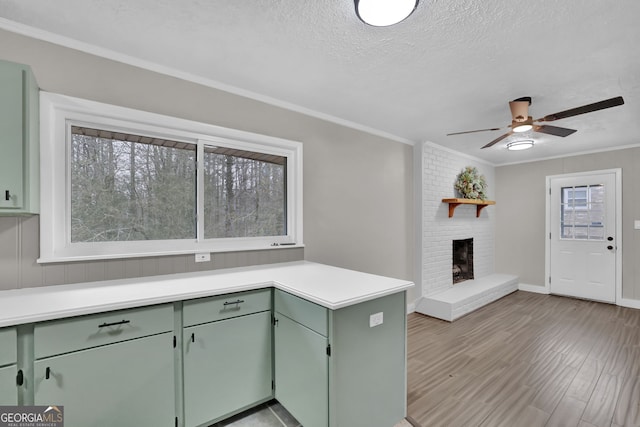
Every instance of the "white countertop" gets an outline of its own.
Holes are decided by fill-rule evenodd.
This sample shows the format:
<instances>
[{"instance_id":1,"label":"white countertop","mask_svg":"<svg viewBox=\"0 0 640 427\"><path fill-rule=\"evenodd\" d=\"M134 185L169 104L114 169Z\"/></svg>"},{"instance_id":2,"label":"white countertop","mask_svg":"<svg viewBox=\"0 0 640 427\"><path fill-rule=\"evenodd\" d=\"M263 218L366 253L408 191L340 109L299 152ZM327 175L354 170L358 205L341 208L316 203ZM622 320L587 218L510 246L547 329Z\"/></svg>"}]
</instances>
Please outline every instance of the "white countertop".
<instances>
[{"instance_id":1,"label":"white countertop","mask_svg":"<svg viewBox=\"0 0 640 427\"><path fill-rule=\"evenodd\" d=\"M16 325L95 313L183 300L268 287L274 287L293 294L333 310L409 289L414 286L412 282L364 273L305 261L296 262L178 274L23 289L0 291L0 327Z\"/></svg>"}]
</instances>

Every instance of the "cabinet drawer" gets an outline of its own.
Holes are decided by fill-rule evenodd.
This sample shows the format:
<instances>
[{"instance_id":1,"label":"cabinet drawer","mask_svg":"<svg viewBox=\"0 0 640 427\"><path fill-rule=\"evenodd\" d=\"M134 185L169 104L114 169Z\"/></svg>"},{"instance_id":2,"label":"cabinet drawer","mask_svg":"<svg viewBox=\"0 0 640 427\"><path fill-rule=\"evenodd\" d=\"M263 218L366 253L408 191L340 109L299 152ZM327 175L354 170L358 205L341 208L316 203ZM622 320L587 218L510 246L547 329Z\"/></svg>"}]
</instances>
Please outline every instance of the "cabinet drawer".
<instances>
[{"instance_id":1,"label":"cabinet drawer","mask_svg":"<svg viewBox=\"0 0 640 427\"><path fill-rule=\"evenodd\" d=\"M173 330L173 306L169 304L110 312L52 321L36 324L34 328L34 351L36 359L69 352L137 338Z\"/></svg>"},{"instance_id":2,"label":"cabinet drawer","mask_svg":"<svg viewBox=\"0 0 640 427\"><path fill-rule=\"evenodd\" d=\"M17 343L16 332L15 328L4 328L0 330L0 366L16 363L17 357Z\"/></svg>"},{"instance_id":3,"label":"cabinet drawer","mask_svg":"<svg viewBox=\"0 0 640 427\"><path fill-rule=\"evenodd\" d=\"M280 290L276 290L274 297L274 307L276 311L305 326L324 336L328 336L328 310L321 306Z\"/></svg>"},{"instance_id":4,"label":"cabinet drawer","mask_svg":"<svg viewBox=\"0 0 640 427\"><path fill-rule=\"evenodd\" d=\"M206 323L223 319L255 313L263 311L267 311L271 309L271 288L259 290L235 293L206 298L185 301L183 304L183 323L185 327Z\"/></svg>"}]
</instances>

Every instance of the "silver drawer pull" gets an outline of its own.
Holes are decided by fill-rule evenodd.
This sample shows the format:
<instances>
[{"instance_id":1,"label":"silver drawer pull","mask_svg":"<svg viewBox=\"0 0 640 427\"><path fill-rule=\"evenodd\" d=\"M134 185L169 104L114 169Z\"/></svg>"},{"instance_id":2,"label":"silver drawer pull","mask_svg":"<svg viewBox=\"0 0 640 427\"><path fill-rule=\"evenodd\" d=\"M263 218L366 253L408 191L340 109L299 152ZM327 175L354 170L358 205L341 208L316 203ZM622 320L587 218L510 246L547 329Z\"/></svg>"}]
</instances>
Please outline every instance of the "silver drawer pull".
<instances>
[{"instance_id":1,"label":"silver drawer pull","mask_svg":"<svg viewBox=\"0 0 640 427\"><path fill-rule=\"evenodd\" d=\"M243 300L238 299L238 300L231 302L224 302L223 306L236 305L246 302Z\"/></svg>"},{"instance_id":2,"label":"silver drawer pull","mask_svg":"<svg viewBox=\"0 0 640 427\"><path fill-rule=\"evenodd\" d=\"M130 321L128 320L124 320L120 321L111 323L104 323L99 325L98 327L100 328L114 326L126 324L130 323Z\"/></svg>"}]
</instances>

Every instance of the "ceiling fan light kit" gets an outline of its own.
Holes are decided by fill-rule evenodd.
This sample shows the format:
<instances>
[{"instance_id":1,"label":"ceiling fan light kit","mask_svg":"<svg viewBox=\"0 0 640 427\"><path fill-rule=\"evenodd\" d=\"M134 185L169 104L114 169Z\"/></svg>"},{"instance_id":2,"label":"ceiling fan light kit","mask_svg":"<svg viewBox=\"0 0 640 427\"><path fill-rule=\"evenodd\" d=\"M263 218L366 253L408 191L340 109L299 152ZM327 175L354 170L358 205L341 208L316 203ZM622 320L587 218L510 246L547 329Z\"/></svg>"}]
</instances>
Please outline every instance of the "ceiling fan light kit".
<instances>
[{"instance_id":1,"label":"ceiling fan light kit","mask_svg":"<svg viewBox=\"0 0 640 427\"><path fill-rule=\"evenodd\" d=\"M624 104L623 96L619 96L594 103L585 105L545 116L541 118L533 120L532 116L528 116L528 108L531 104L531 97L522 97L509 102L512 115L512 122L508 127L510 131L496 138L481 148L488 148L494 145L515 133L520 133L532 130L539 133L562 137L566 137L576 132L577 130L542 124L536 124L542 122L548 122L619 106ZM534 140L524 140L506 144L509 150L523 150L533 147ZM498 130L501 128L490 128L486 129L450 133L446 135L448 136Z\"/></svg>"},{"instance_id":2,"label":"ceiling fan light kit","mask_svg":"<svg viewBox=\"0 0 640 427\"><path fill-rule=\"evenodd\" d=\"M532 129L533 127L534 126L530 123L525 123L519 124L515 122L514 123L512 129L513 132L520 133L528 131Z\"/></svg>"},{"instance_id":3,"label":"ceiling fan light kit","mask_svg":"<svg viewBox=\"0 0 640 427\"><path fill-rule=\"evenodd\" d=\"M513 151L517 151L526 150L532 148L534 145L534 141L530 139L528 140L523 140L507 143L507 149Z\"/></svg>"},{"instance_id":4,"label":"ceiling fan light kit","mask_svg":"<svg viewBox=\"0 0 640 427\"><path fill-rule=\"evenodd\" d=\"M358 18L363 22L372 26L381 27L393 25L402 21L412 14L418 5L419 0L355 0L355 8Z\"/></svg>"}]
</instances>

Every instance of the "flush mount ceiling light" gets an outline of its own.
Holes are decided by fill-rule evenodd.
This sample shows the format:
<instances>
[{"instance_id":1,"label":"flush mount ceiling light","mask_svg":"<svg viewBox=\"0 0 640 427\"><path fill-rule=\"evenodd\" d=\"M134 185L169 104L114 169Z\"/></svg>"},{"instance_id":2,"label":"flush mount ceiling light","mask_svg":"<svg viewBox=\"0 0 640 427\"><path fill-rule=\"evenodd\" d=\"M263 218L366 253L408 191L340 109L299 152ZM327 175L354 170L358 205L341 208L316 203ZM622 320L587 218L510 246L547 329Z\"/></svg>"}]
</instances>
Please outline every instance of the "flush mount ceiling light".
<instances>
[{"instance_id":1,"label":"flush mount ceiling light","mask_svg":"<svg viewBox=\"0 0 640 427\"><path fill-rule=\"evenodd\" d=\"M407 18L417 7L419 0L355 0L355 7L357 16L365 23L369 25L381 27L385 26L389 26L400 22Z\"/></svg>"},{"instance_id":2,"label":"flush mount ceiling light","mask_svg":"<svg viewBox=\"0 0 640 427\"><path fill-rule=\"evenodd\" d=\"M507 145L507 149L512 151L516 151L525 150L532 148L534 144L534 140L519 140L521 141L516 141L508 143Z\"/></svg>"}]
</instances>

